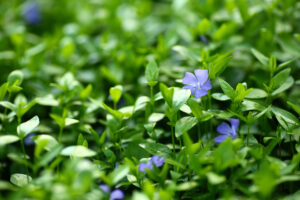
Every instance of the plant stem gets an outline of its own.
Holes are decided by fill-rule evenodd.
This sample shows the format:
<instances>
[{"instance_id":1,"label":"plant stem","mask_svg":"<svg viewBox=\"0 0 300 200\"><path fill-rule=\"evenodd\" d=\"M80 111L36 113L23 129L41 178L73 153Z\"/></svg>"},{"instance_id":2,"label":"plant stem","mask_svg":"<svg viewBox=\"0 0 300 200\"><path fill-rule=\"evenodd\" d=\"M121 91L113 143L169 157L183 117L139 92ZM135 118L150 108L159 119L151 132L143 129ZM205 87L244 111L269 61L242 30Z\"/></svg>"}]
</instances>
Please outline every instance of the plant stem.
<instances>
[{"instance_id":1,"label":"plant stem","mask_svg":"<svg viewBox=\"0 0 300 200\"><path fill-rule=\"evenodd\" d=\"M23 139L24 139L23 137L20 141L21 144L21 148L24 155L24 160L26 160L26 153ZM27 165L25 164L26 171L27 175L27 181L29 184L29 170Z\"/></svg>"},{"instance_id":2,"label":"plant stem","mask_svg":"<svg viewBox=\"0 0 300 200\"><path fill-rule=\"evenodd\" d=\"M152 111L154 111L154 97L153 90L153 86L150 86L150 102L152 107Z\"/></svg>"},{"instance_id":3,"label":"plant stem","mask_svg":"<svg viewBox=\"0 0 300 200\"><path fill-rule=\"evenodd\" d=\"M59 138L58 138L60 145L62 143L62 139L63 127L60 126L59 133Z\"/></svg>"},{"instance_id":4,"label":"plant stem","mask_svg":"<svg viewBox=\"0 0 300 200\"><path fill-rule=\"evenodd\" d=\"M173 125L171 125L171 131L172 139L173 149L174 154L175 152L175 136L173 128Z\"/></svg>"},{"instance_id":5,"label":"plant stem","mask_svg":"<svg viewBox=\"0 0 300 200\"><path fill-rule=\"evenodd\" d=\"M250 124L248 124L247 135L247 147L249 144L249 140L250 128Z\"/></svg>"}]
</instances>

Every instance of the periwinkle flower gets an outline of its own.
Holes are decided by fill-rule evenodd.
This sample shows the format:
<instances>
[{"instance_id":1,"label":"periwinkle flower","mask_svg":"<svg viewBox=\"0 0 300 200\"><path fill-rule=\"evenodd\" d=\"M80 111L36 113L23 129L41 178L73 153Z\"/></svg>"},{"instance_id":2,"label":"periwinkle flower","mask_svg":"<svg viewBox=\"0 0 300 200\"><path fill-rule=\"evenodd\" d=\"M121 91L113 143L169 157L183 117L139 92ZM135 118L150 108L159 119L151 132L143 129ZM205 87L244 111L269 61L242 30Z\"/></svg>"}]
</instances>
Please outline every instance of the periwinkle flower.
<instances>
[{"instance_id":1,"label":"periwinkle flower","mask_svg":"<svg viewBox=\"0 0 300 200\"><path fill-rule=\"evenodd\" d=\"M35 145L35 143L32 138L33 137L37 135L35 133L31 133L24 138L24 143L26 146L30 146Z\"/></svg>"},{"instance_id":2,"label":"periwinkle flower","mask_svg":"<svg viewBox=\"0 0 300 200\"><path fill-rule=\"evenodd\" d=\"M109 186L105 184L101 184L100 186L99 184L99 187L103 192L108 193L110 192L110 190Z\"/></svg>"},{"instance_id":3,"label":"periwinkle flower","mask_svg":"<svg viewBox=\"0 0 300 200\"><path fill-rule=\"evenodd\" d=\"M199 98L203 96L207 95L209 89L210 90L212 88L210 80L208 76L208 70L203 70L199 69L194 71L195 75L189 72L186 72L185 76L182 81L183 85L184 84L186 85L182 88L185 89L190 89L192 94L194 94L196 98Z\"/></svg>"},{"instance_id":4,"label":"periwinkle flower","mask_svg":"<svg viewBox=\"0 0 300 200\"><path fill-rule=\"evenodd\" d=\"M124 198L125 196L122 190L118 189L116 189L112 191L110 195L110 200L120 200Z\"/></svg>"},{"instance_id":5,"label":"periwinkle flower","mask_svg":"<svg viewBox=\"0 0 300 200\"><path fill-rule=\"evenodd\" d=\"M156 167L160 167L164 164L165 160L165 158L157 156L158 155L153 155L155 156L152 156L150 160L146 163L140 163L139 167L139 171L142 172L146 172L146 170L144 169L153 170L153 166L155 165Z\"/></svg>"},{"instance_id":6,"label":"periwinkle flower","mask_svg":"<svg viewBox=\"0 0 300 200\"><path fill-rule=\"evenodd\" d=\"M118 189L113 190L110 194L110 188L109 186L105 184L101 184L100 186L99 184L99 187L104 193L109 194L109 199L112 200L122 200L125 196L122 190Z\"/></svg>"},{"instance_id":7,"label":"periwinkle flower","mask_svg":"<svg viewBox=\"0 0 300 200\"><path fill-rule=\"evenodd\" d=\"M232 118L230 119L231 127L228 123L222 122L217 128L217 132L221 134L221 135L215 138L214 140L216 143L220 143L224 141L227 137L231 137L233 139L237 138L237 130L239 126L239 120L237 119Z\"/></svg>"},{"instance_id":8,"label":"periwinkle flower","mask_svg":"<svg viewBox=\"0 0 300 200\"><path fill-rule=\"evenodd\" d=\"M151 160L154 165L155 163L155 166L160 167L164 164L165 160L165 158L157 156L158 155L155 155L151 157Z\"/></svg>"},{"instance_id":9,"label":"periwinkle flower","mask_svg":"<svg viewBox=\"0 0 300 200\"><path fill-rule=\"evenodd\" d=\"M30 3L25 9L23 16L26 22L30 25L35 25L39 24L41 20L41 16L40 9L39 5L35 3Z\"/></svg>"},{"instance_id":10,"label":"periwinkle flower","mask_svg":"<svg viewBox=\"0 0 300 200\"><path fill-rule=\"evenodd\" d=\"M139 171L142 172L146 172L145 169L152 170L153 170L153 165L151 160L146 163L140 163L139 166Z\"/></svg>"}]
</instances>

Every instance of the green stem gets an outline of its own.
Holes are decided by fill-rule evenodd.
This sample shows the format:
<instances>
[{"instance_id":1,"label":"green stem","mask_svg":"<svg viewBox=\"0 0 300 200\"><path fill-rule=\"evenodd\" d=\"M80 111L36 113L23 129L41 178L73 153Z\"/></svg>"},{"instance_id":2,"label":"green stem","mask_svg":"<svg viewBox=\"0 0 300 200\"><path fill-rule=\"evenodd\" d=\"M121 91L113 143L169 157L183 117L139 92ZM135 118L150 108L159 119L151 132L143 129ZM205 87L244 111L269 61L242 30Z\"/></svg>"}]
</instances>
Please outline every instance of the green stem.
<instances>
[{"instance_id":1,"label":"green stem","mask_svg":"<svg viewBox=\"0 0 300 200\"><path fill-rule=\"evenodd\" d=\"M58 137L59 140L60 145L62 143L62 139L63 127L60 126L59 133L59 139Z\"/></svg>"},{"instance_id":2,"label":"green stem","mask_svg":"<svg viewBox=\"0 0 300 200\"><path fill-rule=\"evenodd\" d=\"M197 126L198 139L200 142L201 138L201 132L200 121L198 121Z\"/></svg>"},{"instance_id":3,"label":"green stem","mask_svg":"<svg viewBox=\"0 0 300 200\"><path fill-rule=\"evenodd\" d=\"M155 104L154 99L153 86L150 86L150 96L151 94L150 99L151 97L150 102L152 107L152 111L154 111L154 102Z\"/></svg>"},{"instance_id":4,"label":"green stem","mask_svg":"<svg viewBox=\"0 0 300 200\"><path fill-rule=\"evenodd\" d=\"M248 124L247 135L247 147L249 145L249 141L250 129L250 124Z\"/></svg>"},{"instance_id":5,"label":"green stem","mask_svg":"<svg viewBox=\"0 0 300 200\"><path fill-rule=\"evenodd\" d=\"M171 131L172 139L173 149L174 154L175 152L175 136L173 128L173 125L171 125Z\"/></svg>"},{"instance_id":6,"label":"green stem","mask_svg":"<svg viewBox=\"0 0 300 200\"><path fill-rule=\"evenodd\" d=\"M21 148L24 155L24 160L26 160L26 153L24 144L23 137L20 141L21 145ZM26 171L27 175L27 180L29 184L29 170L27 165L25 164Z\"/></svg>"}]
</instances>

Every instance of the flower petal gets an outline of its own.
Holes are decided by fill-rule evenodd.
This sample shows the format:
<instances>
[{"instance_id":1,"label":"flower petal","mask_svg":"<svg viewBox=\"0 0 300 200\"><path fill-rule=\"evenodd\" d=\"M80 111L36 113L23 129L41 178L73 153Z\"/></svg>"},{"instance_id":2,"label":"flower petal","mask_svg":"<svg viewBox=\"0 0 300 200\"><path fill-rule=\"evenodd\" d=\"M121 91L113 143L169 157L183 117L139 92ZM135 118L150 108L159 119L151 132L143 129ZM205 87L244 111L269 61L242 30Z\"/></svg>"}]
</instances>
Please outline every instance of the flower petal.
<instances>
[{"instance_id":1,"label":"flower petal","mask_svg":"<svg viewBox=\"0 0 300 200\"><path fill-rule=\"evenodd\" d=\"M158 167L160 167L164 164L165 160L165 158L157 156L157 155L153 156L151 158L152 163Z\"/></svg>"},{"instance_id":2,"label":"flower petal","mask_svg":"<svg viewBox=\"0 0 300 200\"><path fill-rule=\"evenodd\" d=\"M194 86L190 85L186 85L182 88L185 89L190 89L191 90L191 94L194 94L195 93L195 89L196 89Z\"/></svg>"},{"instance_id":3,"label":"flower petal","mask_svg":"<svg viewBox=\"0 0 300 200\"><path fill-rule=\"evenodd\" d=\"M186 72L185 75L185 76L182 81L183 84L193 85L196 86L197 84L197 80L195 76L191 73L190 72Z\"/></svg>"},{"instance_id":4,"label":"flower petal","mask_svg":"<svg viewBox=\"0 0 300 200\"><path fill-rule=\"evenodd\" d=\"M105 184L101 184L100 186L99 184L99 187L103 192L108 193L110 192L110 190L109 186Z\"/></svg>"},{"instance_id":5,"label":"flower petal","mask_svg":"<svg viewBox=\"0 0 300 200\"><path fill-rule=\"evenodd\" d=\"M118 189L116 189L112 191L110 196L110 200L120 200L124 198L125 196L122 190Z\"/></svg>"},{"instance_id":6,"label":"flower petal","mask_svg":"<svg viewBox=\"0 0 300 200\"><path fill-rule=\"evenodd\" d=\"M201 84L199 85L202 85L207 81L208 77L208 70L204 70L198 69L199 70L195 70L194 72L197 78L199 83Z\"/></svg>"},{"instance_id":7,"label":"flower petal","mask_svg":"<svg viewBox=\"0 0 300 200\"><path fill-rule=\"evenodd\" d=\"M202 89L196 89L195 93L195 97L198 98L202 97L203 96L207 95L208 92L206 90Z\"/></svg>"},{"instance_id":8,"label":"flower petal","mask_svg":"<svg viewBox=\"0 0 300 200\"><path fill-rule=\"evenodd\" d=\"M230 119L231 125L234 129L236 132L239 126L239 119L232 118Z\"/></svg>"},{"instance_id":9,"label":"flower petal","mask_svg":"<svg viewBox=\"0 0 300 200\"><path fill-rule=\"evenodd\" d=\"M139 166L139 171L142 172L146 172L145 169L153 170L153 166L151 161L150 161L146 163L140 163Z\"/></svg>"},{"instance_id":10,"label":"flower petal","mask_svg":"<svg viewBox=\"0 0 300 200\"><path fill-rule=\"evenodd\" d=\"M201 88L206 90L210 90L212 87L210 80L209 78L207 81L207 82L204 83L201 87Z\"/></svg>"},{"instance_id":11,"label":"flower petal","mask_svg":"<svg viewBox=\"0 0 300 200\"><path fill-rule=\"evenodd\" d=\"M218 124L217 131L219 133L225 135L230 135L232 134L232 130L228 123L222 122L219 126Z\"/></svg>"},{"instance_id":12,"label":"flower petal","mask_svg":"<svg viewBox=\"0 0 300 200\"><path fill-rule=\"evenodd\" d=\"M213 140L217 143L220 143L224 141L228 136L229 138L229 135L221 135L217 137Z\"/></svg>"}]
</instances>

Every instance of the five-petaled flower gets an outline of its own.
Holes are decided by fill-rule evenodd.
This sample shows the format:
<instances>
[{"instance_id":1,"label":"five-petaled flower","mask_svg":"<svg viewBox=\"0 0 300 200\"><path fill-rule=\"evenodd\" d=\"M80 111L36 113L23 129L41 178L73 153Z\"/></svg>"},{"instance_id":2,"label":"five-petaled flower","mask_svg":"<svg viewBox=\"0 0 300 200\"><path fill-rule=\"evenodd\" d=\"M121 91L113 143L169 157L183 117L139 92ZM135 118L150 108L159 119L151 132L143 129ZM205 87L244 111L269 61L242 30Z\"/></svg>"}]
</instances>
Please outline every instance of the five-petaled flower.
<instances>
[{"instance_id":1,"label":"five-petaled flower","mask_svg":"<svg viewBox=\"0 0 300 200\"><path fill-rule=\"evenodd\" d=\"M39 5L35 3L32 3L27 6L23 15L24 18L29 25L35 25L39 24L41 20L41 16L40 9Z\"/></svg>"},{"instance_id":2,"label":"five-petaled flower","mask_svg":"<svg viewBox=\"0 0 300 200\"><path fill-rule=\"evenodd\" d=\"M109 200L122 200L125 196L122 190L118 189L113 190L111 193L110 192L110 188L109 186L105 184L101 184L100 186L99 184L99 187L104 193L109 194L109 192L110 194L110 197L109 195Z\"/></svg>"},{"instance_id":3,"label":"five-petaled flower","mask_svg":"<svg viewBox=\"0 0 300 200\"><path fill-rule=\"evenodd\" d=\"M217 132L221 134L221 135L215 138L214 140L216 143L220 143L224 141L227 137L231 137L233 139L237 138L237 130L239 126L239 120L237 119L232 118L230 119L231 127L228 123L222 122L217 128Z\"/></svg>"},{"instance_id":4,"label":"five-petaled flower","mask_svg":"<svg viewBox=\"0 0 300 200\"><path fill-rule=\"evenodd\" d=\"M150 160L146 163L140 163L139 167L139 171L142 172L147 172L144 170L148 169L149 170L153 170L153 165L157 166L155 167L160 167L164 164L165 160L165 158L157 156L158 155L153 155L155 156L152 156Z\"/></svg>"},{"instance_id":5,"label":"five-petaled flower","mask_svg":"<svg viewBox=\"0 0 300 200\"><path fill-rule=\"evenodd\" d=\"M190 89L192 94L194 94L196 98L199 98L203 96L207 95L209 89L210 90L212 88L210 80L208 76L208 70L205 70L199 69L194 71L195 75L189 72L186 72L185 76L182 81L183 85L184 84L186 85L182 88L185 89Z\"/></svg>"}]
</instances>

